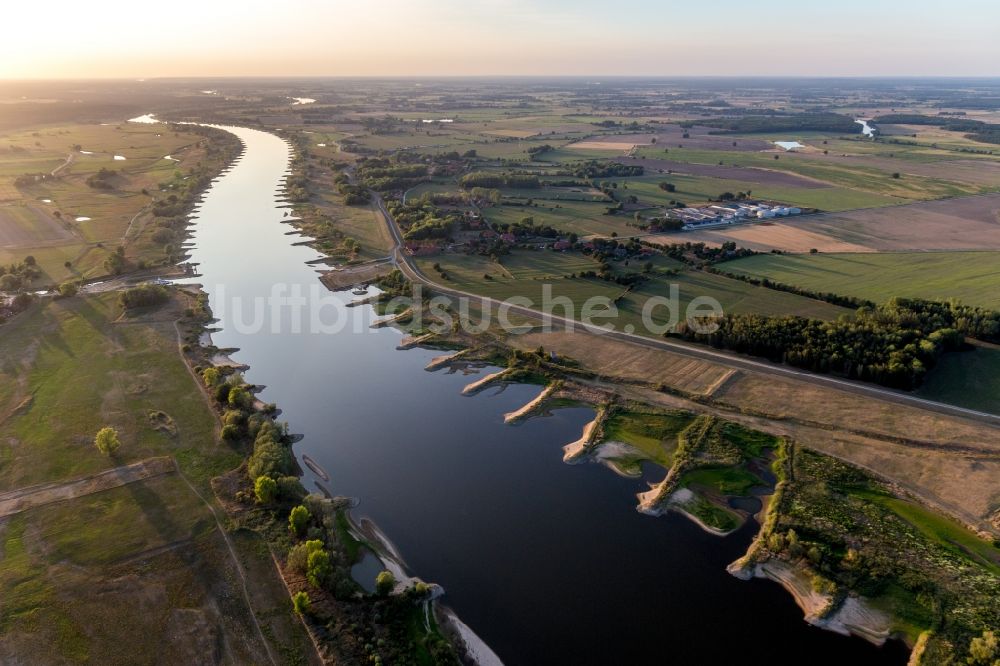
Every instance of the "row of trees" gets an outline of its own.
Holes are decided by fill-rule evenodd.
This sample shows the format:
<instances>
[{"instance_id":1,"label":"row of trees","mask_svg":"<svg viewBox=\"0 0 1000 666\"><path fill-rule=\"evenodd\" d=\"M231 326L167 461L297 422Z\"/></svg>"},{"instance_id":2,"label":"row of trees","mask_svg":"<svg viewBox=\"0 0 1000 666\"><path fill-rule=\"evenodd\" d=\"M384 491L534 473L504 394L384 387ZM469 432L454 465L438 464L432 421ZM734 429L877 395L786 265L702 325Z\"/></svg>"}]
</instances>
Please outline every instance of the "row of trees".
<instances>
[{"instance_id":1,"label":"row of trees","mask_svg":"<svg viewBox=\"0 0 1000 666\"><path fill-rule=\"evenodd\" d=\"M509 173L498 173L478 171L463 175L459 181L460 186L464 189L480 188L493 189L499 188L536 189L541 188L541 182L538 176L533 174Z\"/></svg>"},{"instance_id":2,"label":"row of trees","mask_svg":"<svg viewBox=\"0 0 1000 666\"><path fill-rule=\"evenodd\" d=\"M393 201L388 204L389 211L404 232L404 237L408 240L420 240L448 238L462 217L457 214L448 214L444 215L433 205L422 199L404 204L400 201Z\"/></svg>"},{"instance_id":3,"label":"row of trees","mask_svg":"<svg viewBox=\"0 0 1000 666\"><path fill-rule=\"evenodd\" d=\"M597 160L589 160L573 167L571 173L578 178L596 179L594 178L609 178L642 176L645 168L641 165L627 165L616 162L605 162Z\"/></svg>"},{"instance_id":4,"label":"row of trees","mask_svg":"<svg viewBox=\"0 0 1000 666\"><path fill-rule=\"evenodd\" d=\"M28 255L23 261L6 266L0 265L0 291L5 292L16 292L29 286L32 281L39 277L42 274L33 255Z\"/></svg>"},{"instance_id":5,"label":"row of trees","mask_svg":"<svg viewBox=\"0 0 1000 666\"><path fill-rule=\"evenodd\" d=\"M370 158L358 162L357 173L361 183L366 187L381 192L386 192L406 189L427 180L430 175L430 168L425 164L404 164L392 161L385 158Z\"/></svg>"}]
</instances>

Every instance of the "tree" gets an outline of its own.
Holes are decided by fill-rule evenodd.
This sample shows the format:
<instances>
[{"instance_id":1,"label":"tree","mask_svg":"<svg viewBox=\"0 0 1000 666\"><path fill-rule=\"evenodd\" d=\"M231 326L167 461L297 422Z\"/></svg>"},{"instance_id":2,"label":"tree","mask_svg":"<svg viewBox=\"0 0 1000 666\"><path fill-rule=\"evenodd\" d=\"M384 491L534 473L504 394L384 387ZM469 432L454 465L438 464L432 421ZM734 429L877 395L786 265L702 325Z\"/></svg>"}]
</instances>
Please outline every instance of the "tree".
<instances>
[{"instance_id":1,"label":"tree","mask_svg":"<svg viewBox=\"0 0 1000 666\"><path fill-rule=\"evenodd\" d=\"M254 486L255 494L258 503L265 504L271 503L276 499L278 490L277 482L272 478L268 476L261 476L256 479Z\"/></svg>"},{"instance_id":2,"label":"tree","mask_svg":"<svg viewBox=\"0 0 1000 666\"><path fill-rule=\"evenodd\" d=\"M61 297L68 297L75 296L78 292L78 286L76 282L71 281L67 281L59 285L59 293Z\"/></svg>"},{"instance_id":3,"label":"tree","mask_svg":"<svg viewBox=\"0 0 1000 666\"><path fill-rule=\"evenodd\" d=\"M117 430L111 427L104 427L99 431L95 437L95 446L100 452L106 455L109 455L120 449L121 443Z\"/></svg>"},{"instance_id":4,"label":"tree","mask_svg":"<svg viewBox=\"0 0 1000 666\"><path fill-rule=\"evenodd\" d=\"M306 577L310 584L318 588L324 587L330 576L333 570L330 560L330 554L325 550L319 549L308 553L307 562Z\"/></svg>"},{"instance_id":5,"label":"tree","mask_svg":"<svg viewBox=\"0 0 1000 666\"><path fill-rule=\"evenodd\" d=\"M289 522L290 528L295 535L300 536L303 534L311 518L311 514L305 506L299 505L292 509L289 516Z\"/></svg>"},{"instance_id":6,"label":"tree","mask_svg":"<svg viewBox=\"0 0 1000 666\"><path fill-rule=\"evenodd\" d=\"M293 595L292 599L294 611L300 615L304 615L309 609L311 602L308 593L301 591Z\"/></svg>"},{"instance_id":7,"label":"tree","mask_svg":"<svg viewBox=\"0 0 1000 666\"><path fill-rule=\"evenodd\" d=\"M389 595L392 591L395 585L395 580L393 575L389 570L384 570L376 576L375 585L376 593L380 596L384 597Z\"/></svg>"}]
</instances>

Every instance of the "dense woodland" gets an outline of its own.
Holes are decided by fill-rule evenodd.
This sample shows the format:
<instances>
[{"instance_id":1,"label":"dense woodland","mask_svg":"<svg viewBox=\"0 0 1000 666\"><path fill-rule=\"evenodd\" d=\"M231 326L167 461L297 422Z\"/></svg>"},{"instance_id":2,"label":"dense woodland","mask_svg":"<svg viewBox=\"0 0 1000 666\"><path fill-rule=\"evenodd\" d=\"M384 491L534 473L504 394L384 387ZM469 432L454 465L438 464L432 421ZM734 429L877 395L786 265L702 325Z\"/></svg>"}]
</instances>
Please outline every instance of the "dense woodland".
<instances>
[{"instance_id":1,"label":"dense woodland","mask_svg":"<svg viewBox=\"0 0 1000 666\"><path fill-rule=\"evenodd\" d=\"M964 308L953 310L946 304L931 304L894 299L883 306L859 308L851 319L846 317L832 322L792 316L770 317L754 314L728 314L713 321L719 326L714 333L699 333L686 324L679 325L678 334L687 339L707 343L717 348L745 353L821 373L830 373L910 391L919 386L929 370L943 353L963 349L964 337L958 326L988 329L990 325L963 316Z\"/></svg>"}]
</instances>

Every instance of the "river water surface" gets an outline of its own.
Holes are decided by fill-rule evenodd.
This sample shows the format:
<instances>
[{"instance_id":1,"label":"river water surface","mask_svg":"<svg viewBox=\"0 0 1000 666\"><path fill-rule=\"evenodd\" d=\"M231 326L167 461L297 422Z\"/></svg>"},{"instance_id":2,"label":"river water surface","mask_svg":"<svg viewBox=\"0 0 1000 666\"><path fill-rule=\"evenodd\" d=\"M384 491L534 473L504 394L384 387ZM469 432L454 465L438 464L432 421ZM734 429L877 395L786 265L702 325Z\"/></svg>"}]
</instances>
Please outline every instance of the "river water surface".
<instances>
[{"instance_id":1,"label":"river water surface","mask_svg":"<svg viewBox=\"0 0 1000 666\"><path fill-rule=\"evenodd\" d=\"M466 398L459 391L474 377L422 369L438 353L425 350L395 351L402 334L389 328L368 329L373 313L369 307L344 308L354 296L326 293L308 262L320 255L296 243L279 196L290 155L287 144L273 135L245 128L227 128L242 139L247 149L234 167L211 187L194 215L192 261L197 263L221 330L212 336L219 347L239 347L234 359L250 366L246 379L266 386L261 399L279 404L293 432L305 435L295 453L308 455L330 474L329 491L361 499L354 517L369 516L396 545L412 573L446 588L445 602L509 664L730 664L734 663L905 664L905 651L897 643L882 649L807 626L791 597L775 584L758 580L743 583L727 574L724 567L745 551L757 526L751 524L725 539L709 535L675 514L655 519L635 512L636 492L645 489L641 481L621 478L598 465L564 465L561 446L578 438L593 414L588 408L563 409L515 427L503 425L503 415L535 397L539 388L519 385ZM271 296L274 284L300 290L306 301L299 333L287 315L272 330L271 309L261 330L254 326L252 302ZM310 334L309 320L316 314L329 325L337 318L347 326L335 334ZM309 471L303 482L313 489L320 480ZM311 288L333 303L322 304L309 296Z\"/></svg>"}]
</instances>

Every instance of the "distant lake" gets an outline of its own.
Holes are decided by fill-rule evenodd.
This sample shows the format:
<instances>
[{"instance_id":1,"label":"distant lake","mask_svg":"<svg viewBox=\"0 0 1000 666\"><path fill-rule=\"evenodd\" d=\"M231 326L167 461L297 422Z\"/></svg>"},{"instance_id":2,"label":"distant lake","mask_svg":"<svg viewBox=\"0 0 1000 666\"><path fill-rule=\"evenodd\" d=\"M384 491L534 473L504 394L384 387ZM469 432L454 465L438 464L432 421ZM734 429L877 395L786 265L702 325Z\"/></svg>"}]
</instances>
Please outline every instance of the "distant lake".
<instances>
[{"instance_id":1,"label":"distant lake","mask_svg":"<svg viewBox=\"0 0 1000 666\"><path fill-rule=\"evenodd\" d=\"M375 313L367 306L348 308L353 295L320 291L302 307L307 324L312 317L344 325L339 332L323 335L292 332L283 315L281 331L240 332L253 318L251 305L277 288L309 295L319 284L316 270L305 263L321 256L288 234L286 207L276 197L292 156L287 142L258 130L230 127L247 147L239 161L209 189L194 216L192 261L197 264L221 330L211 336L217 346L241 348L232 358L249 366L247 381L267 386L260 398L280 406L292 432L304 434L294 451L308 456L330 476L329 483L307 469L303 482L311 491L326 486L332 493L360 498L354 518L370 517L394 543L412 573L445 588L444 602L509 664L746 664L804 662L811 664L906 664L906 650L894 643L881 650L865 642L810 627L790 595L768 580L738 581L724 567L744 553L758 526L751 523L727 538L712 537L678 514L654 518L637 513L635 493L647 489L643 480L621 478L599 464L565 465L560 447L578 438L594 410L569 407L515 426L504 425L502 416L536 397L541 387L524 385L490 389L475 397L461 396L461 389L490 368L471 374L424 371L426 363L443 352L420 349L397 351L403 333L391 328L369 329ZM376 570L371 561L363 561L354 573L367 578Z\"/></svg>"}]
</instances>

